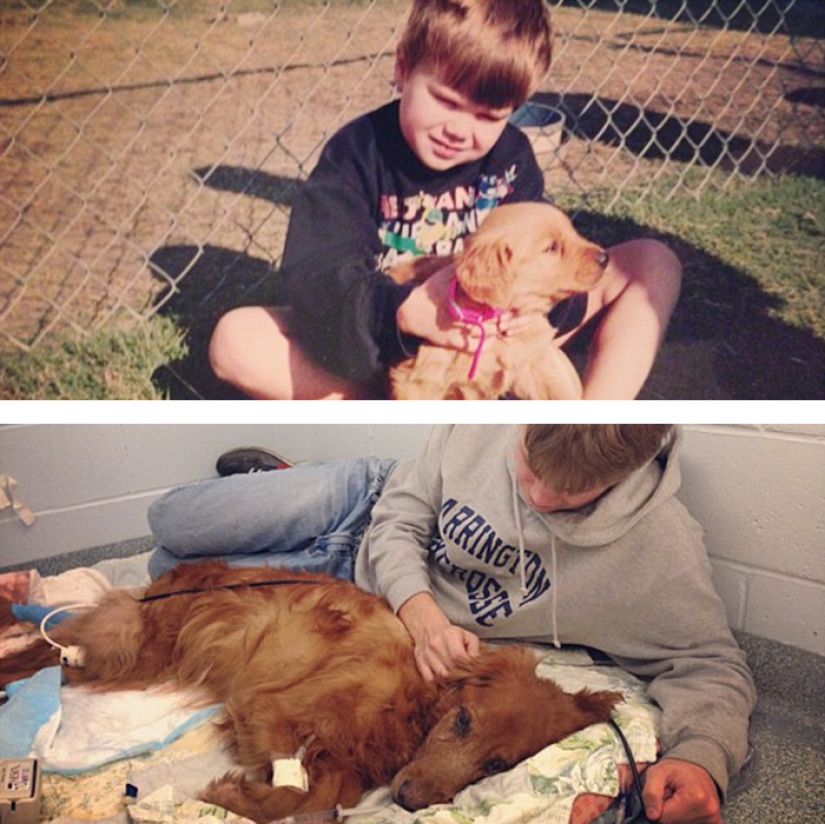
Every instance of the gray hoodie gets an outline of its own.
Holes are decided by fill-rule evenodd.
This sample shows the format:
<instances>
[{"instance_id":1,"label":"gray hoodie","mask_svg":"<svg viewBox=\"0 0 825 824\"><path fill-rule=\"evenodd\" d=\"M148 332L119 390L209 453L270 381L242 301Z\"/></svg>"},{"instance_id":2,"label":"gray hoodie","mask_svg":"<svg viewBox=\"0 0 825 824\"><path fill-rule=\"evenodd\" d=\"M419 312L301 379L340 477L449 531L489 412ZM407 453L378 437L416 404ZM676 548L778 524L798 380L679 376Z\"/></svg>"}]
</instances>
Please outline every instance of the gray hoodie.
<instances>
[{"instance_id":1,"label":"gray hoodie","mask_svg":"<svg viewBox=\"0 0 825 824\"><path fill-rule=\"evenodd\" d=\"M430 592L451 621L485 639L507 639L581 645L599 649L628 671L651 680L650 695L662 709L662 754L699 764L709 771L724 795L730 775L737 773L746 755L748 720L755 703L755 691L745 658L729 631L723 604L714 589L700 528L674 496L681 482L677 456L681 440L678 433L652 461L582 509L539 514L522 498L512 464L520 433L520 426L473 425L435 427L421 456L398 464L375 507L356 562L356 583L387 598L395 611L415 593Z\"/></svg>"}]
</instances>

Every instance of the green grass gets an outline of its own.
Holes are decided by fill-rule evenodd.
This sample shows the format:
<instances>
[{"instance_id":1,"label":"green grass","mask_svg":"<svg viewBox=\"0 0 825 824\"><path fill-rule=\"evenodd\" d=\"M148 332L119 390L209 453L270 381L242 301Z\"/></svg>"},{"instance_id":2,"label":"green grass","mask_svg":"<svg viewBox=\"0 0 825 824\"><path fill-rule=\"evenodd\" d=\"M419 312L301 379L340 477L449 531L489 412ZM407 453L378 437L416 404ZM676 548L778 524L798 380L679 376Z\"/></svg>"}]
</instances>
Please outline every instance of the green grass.
<instances>
[{"instance_id":1,"label":"green grass","mask_svg":"<svg viewBox=\"0 0 825 824\"><path fill-rule=\"evenodd\" d=\"M771 315L793 326L807 329L825 341L825 181L804 177L789 176L770 180L740 182L727 190L708 190L698 199L691 196L667 199L662 193L670 190L673 181L664 181L639 199L630 191L617 204L607 207L608 195L596 193L591 196L584 231L605 244L615 243L643 230L675 241L685 266L685 288L690 288L692 279L707 284L713 277L713 267L723 267L735 270L753 281L772 301Z\"/></svg>"},{"instance_id":2,"label":"green grass","mask_svg":"<svg viewBox=\"0 0 825 824\"><path fill-rule=\"evenodd\" d=\"M729 195L717 194L709 199L711 223L694 202L682 210L683 236L693 239L696 245L753 277L765 291L779 299L776 315L791 325L812 330L819 337L825 340L825 267L822 263L825 252L825 183L809 178L788 178L764 186L743 188Z\"/></svg>"},{"instance_id":3,"label":"green grass","mask_svg":"<svg viewBox=\"0 0 825 824\"><path fill-rule=\"evenodd\" d=\"M152 376L157 367L187 354L182 333L172 320L157 316L138 328L99 331L84 339L66 335L46 342L29 353L18 352L4 353L0 361L0 400L64 400L68 399L85 400L157 400L163 398L152 382Z\"/></svg>"}]
</instances>

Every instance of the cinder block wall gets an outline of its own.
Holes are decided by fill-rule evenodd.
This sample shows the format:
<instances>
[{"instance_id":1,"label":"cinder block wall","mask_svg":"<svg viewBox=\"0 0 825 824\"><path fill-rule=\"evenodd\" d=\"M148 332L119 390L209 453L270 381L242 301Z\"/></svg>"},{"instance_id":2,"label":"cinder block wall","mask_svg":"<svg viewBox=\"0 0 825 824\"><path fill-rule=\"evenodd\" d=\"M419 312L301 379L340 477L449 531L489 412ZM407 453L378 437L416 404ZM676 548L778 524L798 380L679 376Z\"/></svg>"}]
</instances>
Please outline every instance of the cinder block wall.
<instances>
[{"instance_id":1,"label":"cinder block wall","mask_svg":"<svg viewBox=\"0 0 825 824\"><path fill-rule=\"evenodd\" d=\"M0 426L0 474L16 477L20 496L38 516L34 525L27 528L7 509L0 512L0 566L23 563L80 549L147 535L146 507L170 486L214 476L215 457L232 446L255 444L267 446L299 460L323 460L370 454L401 457L417 453L430 428L426 425L17 425ZM825 655L825 426L688 426L686 430L682 499L705 528L717 586L727 606L730 623L735 628Z\"/></svg>"},{"instance_id":2,"label":"cinder block wall","mask_svg":"<svg viewBox=\"0 0 825 824\"><path fill-rule=\"evenodd\" d=\"M782 426L687 426L683 466L684 482L680 497L704 527L707 547L713 563L716 587L725 600L730 624L735 628L825 655L825 426L818 425Z\"/></svg>"}]
</instances>

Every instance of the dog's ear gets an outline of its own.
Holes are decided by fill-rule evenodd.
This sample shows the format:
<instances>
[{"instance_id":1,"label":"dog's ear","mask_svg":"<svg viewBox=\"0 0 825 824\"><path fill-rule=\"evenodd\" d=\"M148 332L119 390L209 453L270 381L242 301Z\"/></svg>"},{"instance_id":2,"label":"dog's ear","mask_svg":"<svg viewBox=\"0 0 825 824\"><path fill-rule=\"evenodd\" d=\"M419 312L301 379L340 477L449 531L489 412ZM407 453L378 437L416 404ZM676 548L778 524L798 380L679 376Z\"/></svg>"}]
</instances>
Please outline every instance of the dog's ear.
<instances>
[{"instance_id":1,"label":"dog's ear","mask_svg":"<svg viewBox=\"0 0 825 824\"><path fill-rule=\"evenodd\" d=\"M588 719L588 723L598 723L609 719L616 704L623 702L624 698L623 693L615 691L601 691L593 692L585 687L574 694L574 701L578 710Z\"/></svg>"},{"instance_id":2,"label":"dog's ear","mask_svg":"<svg viewBox=\"0 0 825 824\"><path fill-rule=\"evenodd\" d=\"M470 242L467 248L456 257L455 263L456 275L458 282L466 294L475 301L499 308L508 308L512 298L514 279L513 263L514 251L511 245L501 238L476 243Z\"/></svg>"},{"instance_id":3,"label":"dog's ear","mask_svg":"<svg viewBox=\"0 0 825 824\"><path fill-rule=\"evenodd\" d=\"M444 693L456 692L466 687L485 687L497 681L511 680L520 682L529 677L534 677L538 660L534 652L527 648L517 645L490 646L485 644L481 649L481 655L466 664L456 666L446 675L438 679Z\"/></svg>"},{"instance_id":4,"label":"dog's ear","mask_svg":"<svg viewBox=\"0 0 825 824\"><path fill-rule=\"evenodd\" d=\"M444 682L447 686L447 690L459 690L465 687L478 687L487 686L495 680L495 674L491 672L474 672L470 673L459 670L452 673L443 679Z\"/></svg>"},{"instance_id":5,"label":"dog's ear","mask_svg":"<svg viewBox=\"0 0 825 824\"><path fill-rule=\"evenodd\" d=\"M476 673L460 668L438 679L439 695L436 705L437 713L440 717L454 707L462 704L466 699L466 688L472 688L489 687L493 682L493 677L488 673Z\"/></svg>"}]
</instances>

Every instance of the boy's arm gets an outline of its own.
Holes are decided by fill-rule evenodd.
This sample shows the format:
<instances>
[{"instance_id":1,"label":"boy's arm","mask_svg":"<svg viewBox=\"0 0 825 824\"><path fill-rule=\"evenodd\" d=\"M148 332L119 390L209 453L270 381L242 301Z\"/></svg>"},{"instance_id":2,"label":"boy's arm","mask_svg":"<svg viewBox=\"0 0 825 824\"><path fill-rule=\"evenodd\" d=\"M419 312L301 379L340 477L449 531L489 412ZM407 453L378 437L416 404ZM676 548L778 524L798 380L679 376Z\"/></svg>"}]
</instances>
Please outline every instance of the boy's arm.
<instances>
[{"instance_id":1,"label":"boy's arm","mask_svg":"<svg viewBox=\"0 0 825 824\"><path fill-rule=\"evenodd\" d=\"M732 639L727 643L721 639L699 645L688 655L682 652L653 666L617 659L619 664L640 675L649 675L665 666L666 670L655 676L649 687L649 696L662 708L662 757L676 759L699 765L709 773L724 798L730 776L738 772L746 755L749 718L755 703L755 689L742 653Z\"/></svg>"},{"instance_id":2,"label":"boy's arm","mask_svg":"<svg viewBox=\"0 0 825 824\"><path fill-rule=\"evenodd\" d=\"M663 521L659 528L666 530L672 562L667 572L644 591L636 591L632 602L624 601L625 608L611 619L622 628L622 638L613 642L613 649L603 649L622 667L639 676L650 678L649 695L662 709L661 738L663 758L678 759L701 766L710 774L724 798L730 776L740 769L747 754L749 718L756 700L754 683L744 655L732 635L728 625L724 605L714 589L699 528L678 502L673 501L675 516ZM652 534L641 541L655 539Z\"/></svg>"},{"instance_id":3,"label":"boy's arm","mask_svg":"<svg viewBox=\"0 0 825 824\"><path fill-rule=\"evenodd\" d=\"M429 547L438 529L437 522L442 503L442 461L444 449L453 426L434 427L423 451L416 459L404 462L396 468L372 511L370 526L357 555L355 583L386 598L414 640L416 664L425 680L444 675L456 664L464 663L479 653L480 641L473 633L452 624L432 595L429 568Z\"/></svg>"},{"instance_id":4,"label":"boy's arm","mask_svg":"<svg viewBox=\"0 0 825 824\"><path fill-rule=\"evenodd\" d=\"M418 456L401 462L394 470L372 510L370 524L357 555L356 568L356 584L385 598L396 613L411 596L432 590L429 572L429 546L438 528L437 522L442 500L441 464L444 448L453 426L437 426L432 429L424 449Z\"/></svg>"},{"instance_id":5,"label":"boy's arm","mask_svg":"<svg viewBox=\"0 0 825 824\"><path fill-rule=\"evenodd\" d=\"M746 755L749 718L755 703L755 690L742 653L722 621L715 637L684 615L686 633L695 632L692 647L689 641L675 649L661 649L662 659L651 662L613 656L620 666L639 675L653 677L647 693L662 709L660 736L661 756L646 772L643 796L647 818L683 824L721 824L721 805L725 797L730 777L739 771ZM697 601L695 607L698 613L709 605ZM650 620L668 619L660 613ZM669 596L663 591L663 601Z\"/></svg>"},{"instance_id":6,"label":"boy's arm","mask_svg":"<svg viewBox=\"0 0 825 824\"><path fill-rule=\"evenodd\" d=\"M407 629L414 642L414 653L417 666L425 681L445 676L457 665L466 664L480 653L480 639L473 633L451 623L429 592L421 592L410 597L398 610L398 616Z\"/></svg>"},{"instance_id":7,"label":"boy's arm","mask_svg":"<svg viewBox=\"0 0 825 824\"><path fill-rule=\"evenodd\" d=\"M279 301L294 308L294 333L302 349L322 366L337 375L353 382L366 382L382 373L386 363L398 358L403 353L396 329L396 311L412 289L412 285L398 285L378 269L377 260L380 249L374 205L379 200L368 170L370 158L352 155L347 144L339 146L333 137L306 184L300 189L293 202L279 282Z\"/></svg>"}]
</instances>

